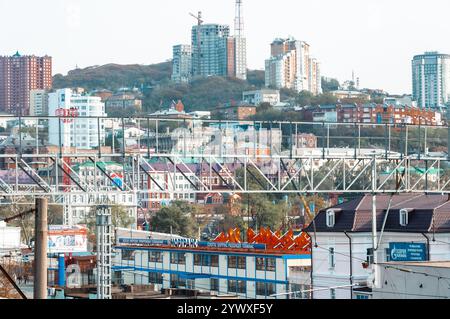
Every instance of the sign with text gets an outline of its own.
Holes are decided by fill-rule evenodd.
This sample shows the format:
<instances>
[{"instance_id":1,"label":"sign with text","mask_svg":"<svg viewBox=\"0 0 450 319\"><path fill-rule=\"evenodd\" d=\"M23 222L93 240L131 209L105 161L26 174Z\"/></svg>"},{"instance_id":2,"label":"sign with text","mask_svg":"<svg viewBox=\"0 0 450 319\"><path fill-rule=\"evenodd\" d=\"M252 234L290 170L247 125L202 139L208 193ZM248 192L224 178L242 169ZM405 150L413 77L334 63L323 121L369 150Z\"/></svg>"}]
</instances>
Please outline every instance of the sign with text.
<instances>
[{"instance_id":1,"label":"sign with text","mask_svg":"<svg viewBox=\"0 0 450 319\"><path fill-rule=\"evenodd\" d=\"M428 260L426 244L418 243L390 243L390 261L412 262L415 261L426 261Z\"/></svg>"},{"instance_id":2,"label":"sign with text","mask_svg":"<svg viewBox=\"0 0 450 319\"><path fill-rule=\"evenodd\" d=\"M236 243L227 243L205 242L200 242L194 239L178 239L166 240L144 239L119 238L119 244L126 245L158 246L168 246L182 248L195 248L199 247L206 248L214 248L237 249L246 249L265 250L267 245L263 244Z\"/></svg>"},{"instance_id":3,"label":"sign with text","mask_svg":"<svg viewBox=\"0 0 450 319\"><path fill-rule=\"evenodd\" d=\"M71 227L59 226L49 226L48 235L48 249L49 253L65 253L88 252L87 242L88 244L87 235L87 228L80 226Z\"/></svg>"}]
</instances>

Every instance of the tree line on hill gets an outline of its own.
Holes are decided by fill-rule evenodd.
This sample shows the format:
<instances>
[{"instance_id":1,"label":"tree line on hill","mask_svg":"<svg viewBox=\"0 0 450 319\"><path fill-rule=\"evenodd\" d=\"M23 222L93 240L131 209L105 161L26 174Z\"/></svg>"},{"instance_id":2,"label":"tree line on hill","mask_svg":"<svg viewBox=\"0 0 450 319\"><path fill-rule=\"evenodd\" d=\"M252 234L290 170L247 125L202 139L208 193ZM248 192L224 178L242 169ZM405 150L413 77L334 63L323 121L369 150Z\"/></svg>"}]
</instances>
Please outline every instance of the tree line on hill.
<instances>
[{"instance_id":1,"label":"tree line on hill","mask_svg":"<svg viewBox=\"0 0 450 319\"><path fill-rule=\"evenodd\" d=\"M241 102L243 91L265 88L265 72L258 70L248 70L248 77L246 81L231 78L219 77L213 77L195 79L188 84L176 84L171 82L172 65L170 61L151 65L123 65L111 64L72 70L65 76L61 74L54 75L53 84L54 89L81 87L89 91L105 89L115 91L121 88L139 88L143 94L143 100L144 112L148 114L168 107L174 101L182 100L188 112L196 110L213 110L220 106ZM334 100L328 95L315 97L305 92L299 93L293 90L281 89L281 96L282 100L290 99L301 105L334 103ZM323 79L322 84L325 93L339 88L339 82L333 79L329 80ZM114 116L130 116L138 113L135 109L119 110L112 110Z\"/></svg>"}]
</instances>

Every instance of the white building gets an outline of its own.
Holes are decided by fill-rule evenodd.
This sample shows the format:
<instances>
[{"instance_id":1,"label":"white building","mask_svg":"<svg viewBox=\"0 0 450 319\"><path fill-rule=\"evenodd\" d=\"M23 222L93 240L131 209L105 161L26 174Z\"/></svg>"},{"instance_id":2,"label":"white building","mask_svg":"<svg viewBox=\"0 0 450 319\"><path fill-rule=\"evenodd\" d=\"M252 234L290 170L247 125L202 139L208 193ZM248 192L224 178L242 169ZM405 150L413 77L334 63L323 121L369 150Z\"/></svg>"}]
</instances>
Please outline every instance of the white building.
<instances>
[{"instance_id":1,"label":"white building","mask_svg":"<svg viewBox=\"0 0 450 319\"><path fill-rule=\"evenodd\" d=\"M48 97L49 99L48 92L45 90L31 90L30 93L30 116L44 116L48 115Z\"/></svg>"},{"instance_id":2,"label":"white building","mask_svg":"<svg viewBox=\"0 0 450 319\"><path fill-rule=\"evenodd\" d=\"M148 191L140 198L142 208L154 211L159 211L162 207L167 206L173 201L183 201L191 203L196 203L196 188L199 183L197 176L197 165L193 164L179 165L176 166L172 165L156 163L147 163L142 165L142 169L140 173L140 181L144 190Z\"/></svg>"},{"instance_id":3,"label":"white building","mask_svg":"<svg viewBox=\"0 0 450 319\"><path fill-rule=\"evenodd\" d=\"M50 144L57 145L61 144L62 147L75 147L88 150L97 148L104 145L105 141L105 124L103 119L98 120L97 118L106 117L105 106L100 97L76 94L69 89L61 89L49 94L49 116L60 116L63 114L75 114L76 116L72 119L49 119L49 140ZM94 118L85 118L87 117L96 117Z\"/></svg>"},{"instance_id":4,"label":"white building","mask_svg":"<svg viewBox=\"0 0 450 319\"><path fill-rule=\"evenodd\" d=\"M275 39L271 45L271 55L270 59L266 60L266 86L269 87L294 89L299 92L304 91L309 91L316 95L322 92L320 68L319 62L310 56L310 45L304 41L299 41L292 38L286 39Z\"/></svg>"},{"instance_id":5,"label":"white building","mask_svg":"<svg viewBox=\"0 0 450 319\"><path fill-rule=\"evenodd\" d=\"M191 45L177 45L173 47L173 60L172 64L173 66L172 77L172 81L176 83L187 83L190 81L192 74L192 49Z\"/></svg>"},{"instance_id":6,"label":"white building","mask_svg":"<svg viewBox=\"0 0 450 319\"><path fill-rule=\"evenodd\" d=\"M380 276L374 283L372 228L372 196L364 196L320 212L312 223L306 230L313 240L312 261L313 268L312 279L312 287L316 290L313 294L313 299L362 299L371 298L373 289L381 286ZM390 196L377 196L377 234L380 244L376 254L378 263L393 261L435 261L450 260L450 251L447 246L450 241L450 230L447 226L450 222L450 203L447 196L415 194L417 195L398 195L393 197L388 215ZM382 226L386 219L385 227L382 235Z\"/></svg>"},{"instance_id":7,"label":"white building","mask_svg":"<svg viewBox=\"0 0 450 319\"><path fill-rule=\"evenodd\" d=\"M21 246L21 229L18 227L8 227L6 223L0 220L0 257L7 255L16 250L20 250Z\"/></svg>"},{"instance_id":8,"label":"white building","mask_svg":"<svg viewBox=\"0 0 450 319\"><path fill-rule=\"evenodd\" d=\"M120 206L127 212L129 216L136 219L137 215L138 199L136 194L128 193L121 193L119 188L126 189L124 184L123 167L121 164L113 162L99 162L95 163L108 175L105 175L99 168L95 168L94 164L90 162L84 163L73 166L73 177L77 179L81 185L87 188L96 186L95 189L114 192L107 195L100 195L93 192L89 192L81 194L72 194L66 195L66 203L70 203L69 208L65 210L64 220L68 223L75 225L85 223L87 218L91 217L92 209L98 205L107 204ZM112 183L111 179L115 180Z\"/></svg>"},{"instance_id":9,"label":"white building","mask_svg":"<svg viewBox=\"0 0 450 319\"><path fill-rule=\"evenodd\" d=\"M418 102L418 106L422 108L438 108L445 107L449 99L450 93L450 55L444 54L440 54L437 52L427 52L423 55L419 55L414 57L412 62L413 98Z\"/></svg>"},{"instance_id":10,"label":"white building","mask_svg":"<svg viewBox=\"0 0 450 319\"><path fill-rule=\"evenodd\" d=\"M242 99L244 103L256 106L258 106L262 103L268 103L272 105L272 106L276 105L281 102L280 101L280 91L278 90L262 89L263 90L249 91L243 92L243 97Z\"/></svg>"},{"instance_id":11,"label":"white building","mask_svg":"<svg viewBox=\"0 0 450 319\"><path fill-rule=\"evenodd\" d=\"M294 289L299 289L297 285L291 287L289 279L293 268L298 271L300 267L309 267L311 262L309 253L303 253L284 251L266 251L265 245L206 243L190 240L179 241L125 238L119 238L119 243L116 247L117 253L113 261L113 269L116 278L120 278L123 284L147 285L154 284L156 289L183 288L217 292L221 295L226 294L236 295L244 299L287 299L296 295L288 293ZM246 253L241 249L247 246Z\"/></svg>"}]
</instances>

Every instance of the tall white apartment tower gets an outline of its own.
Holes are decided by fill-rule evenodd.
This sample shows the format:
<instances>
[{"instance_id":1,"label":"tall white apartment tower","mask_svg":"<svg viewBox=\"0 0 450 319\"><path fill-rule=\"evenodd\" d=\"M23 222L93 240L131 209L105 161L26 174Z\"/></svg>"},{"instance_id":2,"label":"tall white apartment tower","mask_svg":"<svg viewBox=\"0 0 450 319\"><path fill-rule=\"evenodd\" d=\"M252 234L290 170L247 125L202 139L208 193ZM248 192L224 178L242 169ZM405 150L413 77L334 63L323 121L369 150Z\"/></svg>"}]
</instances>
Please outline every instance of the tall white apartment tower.
<instances>
[{"instance_id":1,"label":"tall white apartment tower","mask_svg":"<svg viewBox=\"0 0 450 319\"><path fill-rule=\"evenodd\" d=\"M426 108L443 108L449 100L450 90L450 55L445 54L441 54L437 52L427 52L423 55L418 55L413 58L412 65L413 98L417 101L419 107Z\"/></svg>"},{"instance_id":2,"label":"tall white apartment tower","mask_svg":"<svg viewBox=\"0 0 450 319\"><path fill-rule=\"evenodd\" d=\"M294 89L299 92L304 91L309 91L316 95L322 93L319 65L318 60L310 58L310 45L303 41L299 41L292 38L286 39L275 39L271 45L271 55L270 59L266 60L266 86L269 87Z\"/></svg>"},{"instance_id":3,"label":"tall white apartment tower","mask_svg":"<svg viewBox=\"0 0 450 319\"><path fill-rule=\"evenodd\" d=\"M176 83L187 83L190 81L192 69L192 49L191 45L175 45L173 48L173 62L172 81Z\"/></svg>"},{"instance_id":4,"label":"tall white apartment tower","mask_svg":"<svg viewBox=\"0 0 450 319\"><path fill-rule=\"evenodd\" d=\"M87 150L94 149L105 145L105 129L103 121L96 119L106 117L105 106L100 97L77 94L70 89L61 89L49 94L49 103L48 107L50 116L56 116L68 110L75 110L79 117L72 120L65 121L61 118L53 118L49 120L49 143L55 145L60 145L63 147L74 147Z\"/></svg>"}]
</instances>

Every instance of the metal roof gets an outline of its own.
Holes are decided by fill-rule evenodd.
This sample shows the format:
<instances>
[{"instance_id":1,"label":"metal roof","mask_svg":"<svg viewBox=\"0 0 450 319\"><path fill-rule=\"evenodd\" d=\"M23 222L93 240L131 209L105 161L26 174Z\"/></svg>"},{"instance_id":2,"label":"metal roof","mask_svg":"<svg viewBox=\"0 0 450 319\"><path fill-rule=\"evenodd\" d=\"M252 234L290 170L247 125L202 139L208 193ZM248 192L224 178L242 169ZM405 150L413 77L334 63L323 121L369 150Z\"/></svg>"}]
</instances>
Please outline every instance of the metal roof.
<instances>
[{"instance_id":1,"label":"metal roof","mask_svg":"<svg viewBox=\"0 0 450 319\"><path fill-rule=\"evenodd\" d=\"M391 195L381 195L377 196L376 204L377 208L377 221L378 231L381 231L385 217L386 221L385 231L389 232L424 233L450 233L450 204L448 196L440 195L410 194L406 195L397 195L393 196L390 210L386 219L387 210L389 205ZM315 225L311 224L305 231L310 232L372 232L372 195L365 195L357 198L351 201L329 208L335 210L336 214L335 223L334 227L327 227L326 220L326 213L328 209L320 211L315 220ZM409 209L408 226L400 226L400 209Z\"/></svg>"}]
</instances>

